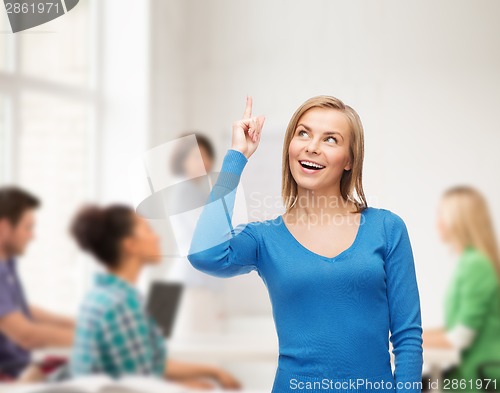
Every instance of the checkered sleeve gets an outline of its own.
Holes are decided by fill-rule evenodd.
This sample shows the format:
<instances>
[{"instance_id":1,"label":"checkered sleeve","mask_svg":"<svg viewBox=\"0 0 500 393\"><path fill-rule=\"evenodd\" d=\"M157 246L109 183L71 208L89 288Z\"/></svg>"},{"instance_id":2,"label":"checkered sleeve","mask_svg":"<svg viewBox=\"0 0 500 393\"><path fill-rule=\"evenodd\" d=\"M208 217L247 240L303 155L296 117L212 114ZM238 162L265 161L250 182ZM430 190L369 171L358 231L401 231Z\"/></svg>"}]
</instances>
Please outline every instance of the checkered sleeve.
<instances>
[{"instance_id":1,"label":"checkered sleeve","mask_svg":"<svg viewBox=\"0 0 500 393\"><path fill-rule=\"evenodd\" d=\"M110 364L105 364L105 369L111 369L116 370L116 374L142 374L146 375L151 374L157 374L157 370L155 366L155 350L149 338L148 327L139 307L133 302L124 302L118 304L106 311L103 316L101 329L102 333L101 337L102 341L101 345L104 350L105 356L103 356L104 361Z\"/></svg>"},{"instance_id":2,"label":"checkered sleeve","mask_svg":"<svg viewBox=\"0 0 500 393\"><path fill-rule=\"evenodd\" d=\"M74 343L70 361L70 368L73 376L79 376L102 372L102 365L100 359L100 349L98 344L100 331L99 328L99 319L94 317L94 316L88 309L83 308L77 324Z\"/></svg>"}]
</instances>

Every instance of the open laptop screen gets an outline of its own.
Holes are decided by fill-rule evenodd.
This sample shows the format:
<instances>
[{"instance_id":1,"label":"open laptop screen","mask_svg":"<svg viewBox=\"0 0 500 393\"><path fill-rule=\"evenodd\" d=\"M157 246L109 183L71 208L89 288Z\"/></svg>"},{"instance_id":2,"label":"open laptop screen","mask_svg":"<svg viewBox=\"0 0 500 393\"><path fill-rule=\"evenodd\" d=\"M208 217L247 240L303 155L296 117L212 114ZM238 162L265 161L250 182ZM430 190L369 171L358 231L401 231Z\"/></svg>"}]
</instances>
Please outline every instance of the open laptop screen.
<instances>
[{"instance_id":1,"label":"open laptop screen","mask_svg":"<svg viewBox=\"0 0 500 393\"><path fill-rule=\"evenodd\" d=\"M169 338L171 335L175 324L175 320L184 287L182 283L172 282L153 282L148 298L147 305L147 310L149 314L161 328L165 337Z\"/></svg>"}]
</instances>

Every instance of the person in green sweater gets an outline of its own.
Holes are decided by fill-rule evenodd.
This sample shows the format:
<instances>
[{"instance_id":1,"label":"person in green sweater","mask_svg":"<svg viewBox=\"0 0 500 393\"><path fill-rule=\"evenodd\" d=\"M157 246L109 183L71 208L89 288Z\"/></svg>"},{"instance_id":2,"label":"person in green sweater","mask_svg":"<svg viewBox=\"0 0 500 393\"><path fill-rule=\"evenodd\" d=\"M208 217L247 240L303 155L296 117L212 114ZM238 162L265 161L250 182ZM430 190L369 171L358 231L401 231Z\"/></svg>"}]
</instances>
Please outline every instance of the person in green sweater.
<instances>
[{"instance_id":1,"label":"person in green sweater","mask_svg":"<svg viewBox=\"0 0 500 393\"><path fill-rule=\"evenodd\" d=\"M453 251L459 256L457 264L445 296L445 327L441 329L432 329L423 333L424 348L457 348L460 353L460 363L445 372L439 386L444 391L469 392L500 391L500 261L497 243L487 204L484 197L475 189L469 186L455 186L445 192L439 204L437 225L442 241L450 245Z\"/></svg>"}]
</instances>

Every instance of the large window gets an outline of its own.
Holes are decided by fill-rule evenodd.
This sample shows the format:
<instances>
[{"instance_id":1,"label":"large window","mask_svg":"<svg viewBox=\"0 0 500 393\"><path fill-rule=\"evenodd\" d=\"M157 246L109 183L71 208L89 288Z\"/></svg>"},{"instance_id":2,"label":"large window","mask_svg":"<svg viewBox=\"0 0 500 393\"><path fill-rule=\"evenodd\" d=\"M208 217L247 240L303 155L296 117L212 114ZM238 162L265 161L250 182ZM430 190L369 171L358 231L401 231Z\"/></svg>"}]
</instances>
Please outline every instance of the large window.
<instances>
[{"instance_id":1,"label":"large window","mask_svg":"<svg viewBox=\"0 0 500 393\"><path fill-rule=\"evenodd\" d=\"M95 141L99 116L96 80L98 45L96 41L98 23L96 23L95 0L81 2L67 14L39 27L15 34L8 34L8 21L2 17L0 28L0 105L1 181L15 183L29 190L41 198L42 206L37 215L36 237L25 256L20 259L20 270L30 301L61 312L73 313L86 283L82 274L84 267L78 252L67 231L70 219L79 205L84 201L94 198L96 193L94 163Z\"/></svg>"},{"instance_id":2,"label":"large window","mask_svg":"<svg viewBox=\"0 0 500 393\"><path fill-rule=\"evenodd\" d=\"M8 38L7 40L8 34L8 27L9 29L7 16L4 12L0 12L0 72L7 70L8 66L7 60Z\"/></svg>"},{"instance_id":3,"label":"large window","mask_svg":"<svg viewBox=\"0 0 500 393\"><path fill-rule=\"evenodd\" d=\"M7 132L8 112L7 102L6 96L0 95L0 183L8 182L9 174L9 164L10 160L9 155L10 150L9 147L9 141Z\"/></svg>"}]
</instances>

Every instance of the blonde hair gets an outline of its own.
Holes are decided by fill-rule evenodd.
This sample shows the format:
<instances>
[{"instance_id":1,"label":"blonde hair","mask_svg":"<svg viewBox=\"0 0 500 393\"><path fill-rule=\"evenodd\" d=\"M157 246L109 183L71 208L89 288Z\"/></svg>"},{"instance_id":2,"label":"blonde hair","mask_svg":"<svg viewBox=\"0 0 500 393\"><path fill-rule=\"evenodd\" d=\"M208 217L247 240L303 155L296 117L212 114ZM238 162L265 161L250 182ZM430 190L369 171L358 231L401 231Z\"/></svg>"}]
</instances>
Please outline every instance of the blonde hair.
<instances>
[{"instance_id":1,"label":"blonde hair","mask_svg":"<svg viewBox=\"0 0 500 393\"><path fill-rule=\"evenodd\" d=\"M444 223L452 238L460 247L464 248L471 246L479 251L488 258L493 265L500 282L500 261L497 243L494 228L490 216L488 205L481 193L472 187L464 185L460 185L448 189L444 193L442 199L442 216Z\"/></svg>"},{"instance_id":2,"label":"blonde hair","mask_svg":"<svg viewBox=\"0 0 500 393\"><path fill-rule=\"evenodd\" d=\"M288 124L284 139L282 163L282 197L287 213L297 200L297 184L290 171L289 154L289 146L295 132L299 120L304 113L313 108L322 108L338 110L346 116L350 125L350 143L349 150L351 162L351 170L345 170L341 178L340 185L340 192L343 199L352 201L356 206L356 212L360 212L366 208L367 204L362 185L362 170L364 155L364 133L362 124L359 116L355 110L338 99L331 96L321 95L310 98L305 102L296 110Z\"/></svg>"}]
</instances>

